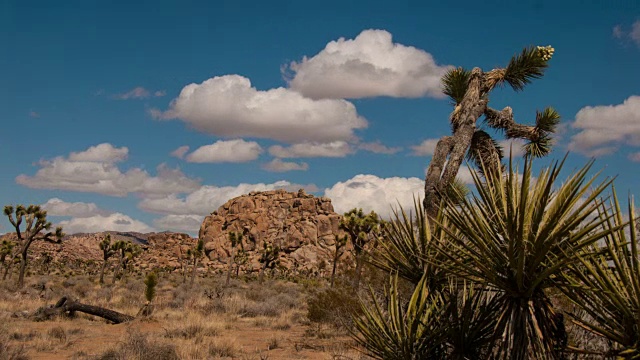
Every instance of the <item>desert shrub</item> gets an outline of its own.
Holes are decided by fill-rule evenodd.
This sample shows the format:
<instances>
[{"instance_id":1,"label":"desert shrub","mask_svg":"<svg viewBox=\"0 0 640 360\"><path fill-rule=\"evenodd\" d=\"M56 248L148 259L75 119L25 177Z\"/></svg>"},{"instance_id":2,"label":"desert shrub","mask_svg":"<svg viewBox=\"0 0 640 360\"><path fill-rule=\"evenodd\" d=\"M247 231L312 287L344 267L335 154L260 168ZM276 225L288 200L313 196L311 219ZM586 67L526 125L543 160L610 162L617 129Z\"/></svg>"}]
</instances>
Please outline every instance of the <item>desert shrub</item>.
<instances>
[{"instance_id":1,"label":"desert shrub","mask_svg":"<svg viewBox=\"0 0 640 360\"><path fill-rule=\"evenodd\" d=\"M0 360L28 360L31 358L26 354L26 350L23 344L16 346L10 344L10 337L8 334L6 329L0 327Z\"/></svg>"},{"instance_id":2,"label":"desert shrub","mask_svg":"<svg viewBox=\"0 0 640 360\"><path fill-rule=\"evenodd\" d=\"M211 343L208 348L208 352L210 356L215 357L232 357L232 358L236 356L237 349L235 344L228 341L220 341L216 341Z\"/></svg>"},{"instance_id":3,"label":"desert shrub","mask_svg":"<svg viewBox=\"0 0 640 360\"><path fill-rule=\"evenodd\" d=\"M48 330L47 334L49 338L57 340L60 342L65 342L67 338L67 336L66 331L60 326L56 326Z\"/></svg>"},{"instance_id":4,"label":"desert shrub","mask_svg":"<svg viewBox=\"0 0 640 360\"><path fill-rule=\"evenodd\" d=\"M330 324L338 328L351 325L351 318L355 315L359 315L361 311L357 295L353 289L348 286L343 288L329 288L315 292L307 298L308 315L309 320L316 323Z\"/></svg>"},{"instance_id":5,"label":"desert shrub","mask_svg":"<svg viewBox=\"0 0 640 360\"><path fill-rule=\"evenodd\" d=\"M187 300L191 298L192 294L187 284L182 284L174 289L171 294L172 298L169 302L169 307L176 309L179 308L183 308Z\"/></svg>"},{"instance_id":6,"label":"desert shrub","mask_svg":"<svg viewBox=\"0 0 640 360\"><path fill-rule=\"evenodd\" d=\"M135 360L180 360L174 345L155 342L149 340L146 335L135 333L129 331L127 335L127 340L117 348L108 350L96 358L98 360L126 360L130 359Z\"/></svg>"},{"instance_id":7,"label":"desert shrub","mask_svg":"<svg viewBox=\"0 0 640 360\"><path fill-rule=\"evenodd\" d=\"M204 304L199 306L197 309L202 315L217 314L226 313L226 308L225 303L226 299L222 298L211 298Z\"/></svg>"}]
</instances>

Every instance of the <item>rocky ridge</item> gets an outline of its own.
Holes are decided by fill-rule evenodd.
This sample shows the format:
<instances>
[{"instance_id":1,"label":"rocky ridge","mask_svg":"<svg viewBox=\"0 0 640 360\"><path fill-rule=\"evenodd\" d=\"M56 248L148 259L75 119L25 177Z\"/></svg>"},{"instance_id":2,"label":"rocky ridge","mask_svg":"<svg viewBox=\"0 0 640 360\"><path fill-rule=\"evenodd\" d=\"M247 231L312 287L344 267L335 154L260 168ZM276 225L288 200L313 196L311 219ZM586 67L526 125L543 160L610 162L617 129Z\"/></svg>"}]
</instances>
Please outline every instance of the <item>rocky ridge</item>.
<instances>
[{"instance_id":1,"label":"rocky ridge","mask_svg":"<svg viewBox=\"0 0 640 360\"><path fill-rule=\"evenodd\" d=\"M260 251L265 243L280 247L280 266L288 270L313 271L322 270L329 263L335 248L336 237L343 234L339 227L341 216L334 211L331 200L325 197L316 197L306 193L301 189L297 193L280 190L253 192L230 200L204 219L198 236L205 240L205 252L211 261L218 264L226 264L230 255L229 232L243 234L243 247L249 254L248 271L259 268Z\"/></svg>"},{"instance_id":2,"label":"rocky ridge","mask_svg":"<svg viewBox=\"0 0 640 360\"><path fill-rule=\"evenodd\" d=\"M231 231L244 235L243 246L248 256L248 260L241 270L248 273L260 269L259 259L264 242L281 248L279 260L281 269L303 271L307 273L321 272L331 264L336 237L343 234L339 227L341 215L335 213L330 199L307 194L302 190L293 193L282 190L261 192L253 192L230 200L204 219L199 235L205 242L205 257L200 263L202 267L200 271L225 271L230 252L228 236ZM141 246L142 252L133 262L134 268L144 272L155 269L173 272L180 272L187 250L194 247L198 240L186 234L168 232L141 234L143 233L106 231L95 233L84 233L65 236L59 244L36 242L30 248L30 265L51 272L97 273L103 260L99 243L109 233L113 242L120 240L130 241ZM0 235L0 239L16 240L15 233ZM350 258L346 253L340 261L346 265Z\"/></svg>"}]
</instances>

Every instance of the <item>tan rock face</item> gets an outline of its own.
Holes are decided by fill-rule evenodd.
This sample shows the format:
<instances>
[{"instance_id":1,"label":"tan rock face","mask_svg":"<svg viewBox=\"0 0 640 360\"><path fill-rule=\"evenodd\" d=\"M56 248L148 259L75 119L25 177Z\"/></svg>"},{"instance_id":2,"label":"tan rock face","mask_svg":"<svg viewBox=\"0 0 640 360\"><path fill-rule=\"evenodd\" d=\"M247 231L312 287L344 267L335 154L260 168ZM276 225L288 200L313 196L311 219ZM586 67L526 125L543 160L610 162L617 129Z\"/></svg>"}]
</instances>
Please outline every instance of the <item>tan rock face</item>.
<instances>
[{"instance_id":1,"label":"tan rock face","mask_svg":"<svg viewBox=\"0 0 640 360\"><path fill-rule=\"evenodd\" d=\"M263 192L254 192L230 200L204 219L198 236L205 240L205 252L211 261L226 264L230 252L229 233L234 232L244 234L243 243L244 249L249 252L249 263L256 263L264 243L275 245L281 249L280 256L280 264L288 269L296 269L316 270L321 262L329 263L333 253L336 236L342 235L339 225L341 216L335 213L330 199L307 194L302 190L296 193L288 192L283 189Z\"/></svg>"}]
</instances>

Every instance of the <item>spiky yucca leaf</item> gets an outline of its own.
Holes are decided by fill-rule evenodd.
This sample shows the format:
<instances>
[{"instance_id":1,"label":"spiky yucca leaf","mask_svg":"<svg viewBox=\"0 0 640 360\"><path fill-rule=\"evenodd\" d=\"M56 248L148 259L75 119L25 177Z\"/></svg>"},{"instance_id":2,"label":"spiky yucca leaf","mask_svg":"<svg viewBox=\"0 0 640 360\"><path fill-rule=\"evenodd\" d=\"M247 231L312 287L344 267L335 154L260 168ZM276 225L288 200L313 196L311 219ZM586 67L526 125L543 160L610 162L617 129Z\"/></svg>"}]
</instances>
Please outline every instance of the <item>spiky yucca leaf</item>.
<instances>
[{"instance_id":1,"label":"spiky yucca leaf","mask_svg":"<svg viewBox=\"0 0 640 360\"><path fill-rule=\"evenodd\" d=\"M534 79L540 78L544 75L544 71L548 65L547 60L544 59L538 48L531 46L523 49L520 55L513 56L505 70L504 79L515 91L520 91Z\"/></svg>"},{"instance_id":2,"label":"spiky yucca leaf","mask_svg":"<svg viewBox=\"0 0 640 360\"><path fill-rule=\"evenodd\" d=\"M575 321L587 330L602 336L616 344L615 349L609 356L616 356L623 359L640 359L640 267L639 248L633 197L629 198L628 217L630 221L624 220L615 191L611 201L614 217L610 216L608 209L603 206L599 207L599 217L607 220L603 224L604 228L612 230L602 244L594 244L592 252L600 254L595 257L581 257L579 262L567 276L569 284L580 284L580 286L572 286L564 288L566 294L587 316L576 317Z\"/></svg>"},{"instance_id":3,"label":"spiky yucca leaf","mask_svg":"<svg viewBox=\"0 0 640 360\"><path fill-rule=\"evenodd\" d=\"M496 316L498 303L493 295L484 288L475 286L471 283L454 284L449 287L447 322L447 341L450 351L448 359L454 360L483 359L489 359L495 339L494 331L497 320Z\"/></svg>"},{"instance_id":4,"label":"spiky yucca leaf","mask_svg":"<svg viewBox=\"0 0 640 360\"><path fill-rule=\"evenodd\" d=\"M352 335L356 342L364 348L364 352L375 359L392 360L446 359L445 349L446 333L443 323L446 312L446 305L443 297L438 294L431 293L427 284L426 274L418 283L407 305L398 296L398 279L396 275L391 278L388 296L388 306L384 310L375 298L374 291L370 290L373 301L371 308L361 300L362 316L354 318L354 328Z\"/></svg>"},{"instance_id":5,"label":"spiky yucca leaf","mask_svg":"<svg viewBox=\"0 0 640 360\"><path fill-rule=\"evenodd\" d=\"M512 359L547 359L556 357L555 347L562 336L557 334L557 318L544 290L556 285L556 278L566 271L590 245L611 233L612 229L601 229L607 218L592 219L591 215L598 207L596 199L610 184L610 179L594 186L595 177L590 180L586 177L593 163L592 161L572 175L559 187L556 182L564 161L542 170L535 181L532 175L531 159L527 159L521 177L510 161L507 173L500 168L490 171L485 167L485 181L481 181L478 173L472 172L478 194L457 206L446 206L445 217L451 225L447 231L450 241L434 244L447 260L439 265L452 273L481 285L494 292L499 302L498 324L495 330L501 337L498 357Z\"/></svg>"},{"instance_id":6,"label":"spiky yucca leaf","mask_svg":"<svg viewBox=\"0 0 640 360\"><path fill-rule=\"evenodd\" d=\"M442 80L443 89L443 93L451 98L453 105L459 104L462 100L467 90L471 71L460 67L451 69L443 76Z\"/></svg>"},{"instance_id":7,"label":"spiky yucca leaf","mask_svg":"<svg viewBox=\"0 0 640 360\"><path fill-rule=\"evenodd\" d=\"M447 283L446 274L440 268L433 266L432 257L440 256L433 246L435 242L442 241L444 234L441 224L445 223L442 217L442 212L438 215L436 223L430 224L421 201L414 199L414 210L408 215L402 207L393 210L393 220L385 224L379 246L370 260L373 265L390 273L394 273L416 285L428 274L427 285L431 290L439 289Z\"/></svg>"}]
</instances>

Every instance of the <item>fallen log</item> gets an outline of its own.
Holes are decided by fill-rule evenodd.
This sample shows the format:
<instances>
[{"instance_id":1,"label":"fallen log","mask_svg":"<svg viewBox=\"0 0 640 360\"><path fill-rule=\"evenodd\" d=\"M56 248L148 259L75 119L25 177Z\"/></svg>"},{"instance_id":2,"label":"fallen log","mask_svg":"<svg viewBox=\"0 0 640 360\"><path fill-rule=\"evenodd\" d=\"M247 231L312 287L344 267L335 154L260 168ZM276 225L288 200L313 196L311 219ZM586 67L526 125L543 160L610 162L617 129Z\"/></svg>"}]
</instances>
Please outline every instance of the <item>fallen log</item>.
<instances>
[{"instance_id":1,"label":"fallen log","mask_svg":"<svg viewBox=\"0 0 640 360\"><path fill-rule=\"evenodd\" d=\"M31 317L34 321L43 321L59 315L72 315L76 312L80 312L100 317L117 324L131 321L135 319L135 317L117 312L112 310L96 306L85 304L72 300L65 296L60 299L55 305L46 307L39 308Z\"/></svg>"}]
</instances>

